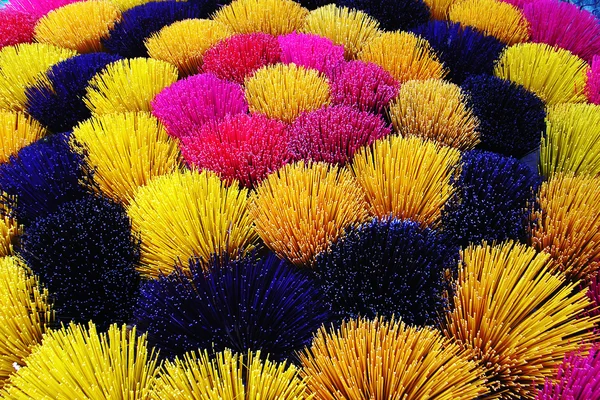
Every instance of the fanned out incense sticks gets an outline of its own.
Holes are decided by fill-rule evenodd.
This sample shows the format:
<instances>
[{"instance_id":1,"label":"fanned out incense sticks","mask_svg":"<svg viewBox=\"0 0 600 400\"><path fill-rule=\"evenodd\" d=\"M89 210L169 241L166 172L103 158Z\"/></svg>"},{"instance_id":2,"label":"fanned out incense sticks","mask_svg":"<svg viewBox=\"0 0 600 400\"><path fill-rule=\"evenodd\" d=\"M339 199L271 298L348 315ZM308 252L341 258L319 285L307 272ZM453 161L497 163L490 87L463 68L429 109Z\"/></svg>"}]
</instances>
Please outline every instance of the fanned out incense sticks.
<instances>
[{"instance_id":1,"label":"fanned out incense sticks","mask_svg":"<svg viewBox=\"0 0 600 400\"><path fill-rule=\"evenodd\" d=\"M294 159L289 145L290 137L288 125L280 121L268 118L259 114L250 115L246 114L237 114L233 116L226 116L224 120L214 124L206 124L200 129L192 134L182 138L180 144L183 156L189 166L212 171L216 173L225 181L229 183L237 181L244 187L251 188L257 185L268 175Z\"/></svg>"},{"instance_id":2,"label":"fanned out incense sticks","mask_svg":"<svg viewBox=\"0 0 600 400\"><path fill-rule=\"evenodd\" d=\"M543 183L539 193L540 210L534 214L535 225L532 230L531 244L537 249L549 253L556 262L551 266L553 270L560 270L569 278L574 281L587 277L592 277L600 268L600 249L597 245L600 241L600 178L588 176L574 176L567 174L555 174L551 179Z\"/></svg>"},{"instance_id":3,"label":"fanned out incense sticks","mask_svg":"<svg viewBox=\"0 0 600 400\"><path fill-rule=\"evenodd\" d=\"M466 101L479 121L478 130L481 142L476 148L518 158L522 158L527 154L539 148L541 138L546 126L545 120L546 114L544 102L536 95L518 84L488 75L478 75L467 78L462 84L462 88L466 94Z\"/></svg>"},{"instance_id":4,"label":"fanned out incense sticks","mask_svg":"<svg viewBox=\"0 0 600 400\"><path fill-rule=\"evenodd\" d=\"M35 26L35 41L42 43L46 43L73 50L82 53L96 52L104 50L100 40L108 37L110 31L121 17L121 12L117 7L108 1L91 0L83 2L76 2L52 11L41 19Z\"/></svg>"},{"instance_id":5,"label":"fanned out incense sticks","mask_svg":"<svg viewBox=\"0 0 600 400\"><path fill-rule=\"evenodd\" d=\"M508 242L494 246L486 244L468 247L463 251L455 295L452 299L452 309L442 322L445 335L453 340L486 370L487 386L491 391L485 398L522 399L533 399L536 395L535 385L542 384L546 376L551 376L567 353L578 349L580 345L598 338L593 332L594 325L598 318L580 317L582 311L591 304L584 291L576 291L576 283L566 283L564 277L552 274L549 268L550 256L527 246Z\"/></svg>"},{"instance_id":6,"label":"fanned out incense sticks","mask_svg":"<svg viewBox=\"0 0 600 400\"><path fill-rule=\"evenodd\" d=\"M582 283L582 290L588 289L587 290L586 294L592 303L585 312L584 315L596 316L600 315L600 277L596 274L595 276L587 280L585 287ZM600 320L596 325L596 332L600 332Z\"/></svg>"},{"instance_id":7,"label":"fanned out incense sticks","mask_svg":"<svg viewBox=\"0 0 600 400\"><path fill-rule=\"evenodd\" d=\"M317 70L329 76L330 73L335 67L344 62L344 46L336 45L330 40L313 34L290 33L290 34L278 37L279 46L281 47L281 61L286 64L293 63L300 66Z\"/></svg>"},{"instance_id":8,"label":"fanned out incense sticks","mask_svg":"<svg viewBox=\"0 0 600 400\"><path fill-rule=\"evenodd\" d=\"M440 79L444 78L447 72L444 68L443 64L439 61L432 48L426 40L408 32L386 32L376 37L367 43L362 49L358 56L360 60L377 64L390 73L395 79L401 83L411 80Z\"/></svg>"},{"instance_id":9,"label":"fanned out incense sticks","mask_svg":"<svg viewBox=\"0 0 600 400\"><path fill-rule=\"evenodd\" d=\"M4 8L0 10L0 49L6 46L16 45L22 43L31 43L33 40L33 35L34 29L37 19L32 15Z\"/></svg>"},{"instance_id":10,"label":"fanned out incense sticks","mask_svg":"<svg viewBox=\"0 0 600 400\"><path fill-rule=\"evenodd\" d=\"M479 142L478 120L466 103L466 96L459 86L440 80L431 79L423 81L408 81L401 86L398 96L392 101L389 111L391 120L395 131L404 137L415 136L464 151L474 148Z\"/></svg>"},{"instance_id":11,"label":"fanned out incense sticks","mask_svg":"<svg viewBox=\"0 0 600 400\"><path fill-rule=\"evenodd\" d=\"M22 230L14 218L8 217L10 216L0 214L0 257L11 256L14 254L14 244L17 238L22 234Z\"/></svg>"},{"instance_id":12,"label":"fanned out incense sticks","mask_svg":"<svg viewBox=\"0 0 600 400\"><path fill-rule=\"evenodd\" d=\"M427 226L434 226L440 222L441 208L455 190L450 182L450 177L459 160L460 154L458 150L447 147L442 147L432 142L425 141L419 138L404 138L395 136L377 141L369 148L365 148L356 154L351 165L352 170L360 187L365 195L371 215L383 218L391 216L401 219L411 219Z\"/></svg>"},{"instance_id":13,"label":"fanned out incense sticks","mask_svg":"<svg viewBox=\"0 0 600 400\"><path fill-rule=\"evenodd\" d=\"M248 105L245 99L242 87L235 83L225 81L210 73L206 73L189 77L181 80L161 91L151 103L153 115L161 121L171 136L178 138L196 134L205 124L218 122L228 115L244 114L248 112Z\"/></svg>"},{"instance_id":14,"label":"fanned out incense sticks","mask_svg":"<svg viewBox=\"0 0 600 400\"><path fill-rule=\"evenodd\" d=\"M217 11L214 15L214 20L230 26L233 31L237 33L254 33L261 32L277 36L291 33L301 28L309 11L296 2L291 0L234 0L233 2Z\"/></svg>"},{"instance_id":15,"label":"fanned out incense sticks","mask_svg":"<svg viewBox=\"0 0 600 400\"><path fill-rule=\"evenodd\" d=\"M448 13L451 6L456 3L456 0L424 0L425 4L430 8L431 15L434 20L448 20L449 18Z\"/></svg>"},{"instance_id":16,"label":"fanned out incense sticks","mask_svg":"<svg viewBox=\"0 0 600 400\"><path fill-rule=\"evenodd\" d=\"M516 7L520 10L524 10L522 9L528 4L534 1L535 0L501 0L504 2L512 5Z\"/></svg>"},{"instance_id":17,"label":"fanned out incense sticks","mask_svg":"<svg viewBox=\"0 0 600 400\"><path fill-rule=\"evenodd\" d=\"M277 65L263 67L257 71L245 81L246 97L251 112L263 114L270 118L275 118L291 124L301 113L315 110L330 103L330 88L328 79L316 70L306 68L292 64L275 64Z\"/></svg>"},{"instance_id":18,"label":"fanned out incense sticks","mask_svg":"<svg viewBox=\"0 0 600 400\"><path fill-rule=\"evenodd\" d=\"M0 164L0 198L4 206L8 207L21 224L27 225L37 219L55 211L62 204L85 197L91 192L91 177L82 157L70 151L67 135L58 134L51 136L44 140L37 141L23 148L8 163Z\"/></svg>"},{"instance_id":19,"label":"fanned out incense sticks","mask_svg":"<svg viewBox=\"0 0 600 400\"><path fill-rule=\"evenodd\" d=\"M90 322L87 328L80 325L72 324L59 330L49 332L45 335L41 345L25 360L27 366L19 369L1 394L6 399L54 398L58 397L71 398L87 398L93 400L125 398L132 400L141 400L149 398L158 372L156 355L153 350L148 349L145 335L137 337L135 327L130 330L125 326L112 325L107 332L98 332L98 328ZM54 367L50 370L46 369L48 364Z\"/></svg>"},{"instance_id":20,"label":"fanned out incense sticks","mask_svg":"<svg viewBox=\"0 0 600 400\"><path fill-rule=\"evenodd\" d=\"M160 400L164 398L234 400L541 399L596 396L600 380L595 377L600 327L600 111L600 19L563 0L0 0L0 304L0 399Z\"/></svg>"},{"instance_id":21,"label":"fanned out incense sticks","mask_svg":"<svg viewBox=\"0 0 600 400\"><path fill-rule=\"evenodd\" d=\"M378 21L383 29L387 31L402 30L407 30L417 25L427 22L430 18L429 7L421 0L381 0L377 1L367 0L341 0L338 4L354 9L362 11Z\"/></svg>"},{"instance_id":22,"label":"fanned out incense sticks","mask_svg":"<svg viewBox=\"0 0 600 400\"><path fill-rule=\"evenodd\" d=\"M427 228L423 228L417 223L409 220L387 219L375 219L348 230L343 237L317 256L315 268L320 277L326 301L338 319L351 318L399 317L406 323L412 325L436 325L439 315L446 311L447 305L446 293L450 288L446 277L455 274L458 260L458 246L452 244L452 236Z\"/></svg>"},{"instance_id":23,"label":"fanned out incense sticks","mask_svg":"<svg viewBox=\"0 0 600 400\"><path fill-rule=\"evenodd\" d=\"M311 342L313 333L324 323L329 323L329 310L322 296L318 281L306 269L301 270L278 258L272 253L260 258L253 254L235 261L214 257L208 266L201 260L192 258L185 271L178 267L173 273L147 282L142 288L135 317L136 326L149 333L149 342L160 349L162 354L169 357L180 356L189 351L206 349L214 352L229 349L242 353L260 350L274 360L295 359L295 352L300 350Z\"/></svg>"},{"instance_id":24,"label":"fanned out incense sticks","mask_svg":"<svg viewBox=\"0 0 600 400\"><path fill-rule=\"evenodd\" d=\"M523 7L523 13L529 23L532 42L544 43L566 49L588 62L592 61L593 56L600 53L600 27L599 20L589 11L567 2L548 0L536 0L530 2Z\"/></svg>"},{"instance_id":25,"label":"fanned out incense sticks","mask_svg":"<svg viewBox=\"0 0 600 400\"><path fill-rule=\"evenodd\" d=\"M37 219L25 228L25 234L22 238L20 254L43 284L47 287L59 320L65 322L85 323L91 320L101 329L105 329L113 322L125 323L130 320L139 288L140 277L135 268L139 259L139 240L132 234L130 221L122 206L96 196L88 195L83 198L60 205L55 211Z\"/></svg>"},{"instance_id":26,"label":"fanned out incense sticks","mask_svg":"<svg viewBox=\"0 0 600 400\"><path fill-rule=\"evenodd\" d=\"M51 11L60 7L73 3L78 0L12 0L7 7L8 10L30 15L37 21L38 20Z\"/></svg>"},{"instance_id":27,"label":"fanned out incense sticks","mask_svg":"<svg viewBox=\"0 0 600 400\"><path fill-rule=\"evenodd\" d=\"M547 105L552 105L567 102L584 102L586 98L585 94L587 65L585 61L566 50L555 48L545 44L531 43L521 43L507 48L496 63L494 74L499 77L519 84L538 95Z\"/></svg>"},{"instance_id":28,"label":"fanned out incense sticks","mask_svg":"<svg viewBox=\"0 0 600 400\"><path fill-rule=\"evenodd\" d=\"M169 1L171 0L109 0L110 2L114 4L123 12L140 5L142 5L150 2Z\"/></svg>"},{"instance_id":29,"label":"fanned out incense sticks","mask_svg":"<svg viewBox=\"0 0 600 400\"><path fill-rule=\"evenodd\" d=\"M35 120L24 113L20 112L0 111L0 164L8 161L10 156L14 155L22 148L40 139L46 135L46 129Z\"/></svg>"},{"instance_id":30,"label":"fanned out incense sticks","mask_svg":"<svg viewBox=\"0 0 600 400\"><path fill-rule=\"evenodd\" d=\"M592 60L591 65L587 72L586 94L589 102L595 104L600 104L600 56L594 56Z\"/></svg>"},{"instance_id":31,"label":"fanned out incense sticks","mask_svg":"<svg viewBox=\"0 0 600 400\"><path fill-rule=\"evenodd\" d=\"M54 315L48 297L48 291L40 286L37 277L33 276L22 261L15 257L0 257L0 264L0 307L0 387L2 387L11 374L15 371L14 363L20 366L24 365L24 359L30 354L34 347L42 341L42 336L48 329L48 325L53 321Z\"/></svg>"},{"instance_id":32,"label":"fanned out incense sticks","mask_svg":"<svg viewBox=\"0 0 600 400\"><path fill-rule=\"evenodd\" d=\"M165 88L176 82L178 78L177 68L172 64L162 61L144 58L135 58L115 62L109 65L90 80L86 92L85 103L92 113L97 115L126 112L151 111L150 105L155 96Z\"/></svg>"},{"instance_id":33,"label":"fanned out incense sticks","mask_svg":"<svg viewBox=\"0 0 600 400\"><path fill-rule=\"evenodd\" d=\"M60 48L52 45L39 43L33 43L4 47L0 52L0 109L19 111L24 111L27 99L25 92L27 87L35 83L51 66L59 62L75 55L75 51Z\"/></svg>"},{"instance_id":34,"label":"fanned out incense sticks","mask_svg":"<svg viewBox=\"0 0 600 400\"><path fill-rule=\"evenodd\" d=\"M178 67L179 71L182 76L193 75L198 73L202 66L203 55L209 48L218 43L223 39L232 35L233 31L226 25L215 21L202 19L188 19L176 22L163 28L158 32L149 37L145 43L149 56L155 59L166 61Z\"/></svg>"},{"instance_id":35,"label":"fanned out incense sticks","mask_svg":"<svg viewBox=\"0 0 600 400\"><path fill-rule=\"evenodd\" d=\"M309 389L320 399L336 399L361 400L365 398L385 399L405 396L410 399L433 398L442 400L471 399L486 395L488 391L481 376L483 369L467 359L459 347L443 337L440 332L431 328L415 328L395 319L387 320L379 318L373 320L360 319L346 321L337 329L320 329L312 344L301 356L303 369L301 373L306 376Z\"/></svg>"},{"instance_id":36,"label":"fanned out incense sticks","mask_svg":"<svg viewBox=\"0 0 600 400\"><path fill-rule=\"evenodd\" d=\"M530 236L529 223L536 204L536 194L541 182L539 177L536 173L516 159L489 152L475 150L463 153L458 171L451 179L455 192L443 207L442 216L443 231L460 245L479 244L483 241L499 243L508 240L526 242Z\"/></svg>"},{"instance_id":37,"label":"fanned out incense sticks","mask_svg":"<svg viewBox=\"0 0 600 400\"><path fill-rule=\"evenodd\" d=\"M337 45L343 45L345 50L345 57L348 59L355 59L364 46L380 34L378 21L363 12L346 7L341 7L334 4L330 4L319 8L309 13L302 28L302 32L318 35L329 39Z\"/></svg>"},{"instance_id":38,"label":"fanned out incense sticks","mask_svg":"<svg viewBox=\"0 0 600 400\"><path fill-rule=\"evenodd\" d=\"M228 186L214 173L207 171L185 171L156 177L145 186L138 188L127 210L132 222L133 228L141 237L141 257L139 270L143 275L156 278L162 273L167 274L172 271L177 262L186 262L192 255L208 263L212 254L222 255L227 253L234 258L248 250L254 245L257 237L249 212L248 190L239 188L235 182Z\"/></svg>"},{"instance_id":39,"label":"fanned out incense sticks","mask_svg":"<svg viewBox=\"0 0 600 400\"><path fill-rule=\"evenodd\" d=\"M355 60L340 65L330 73L331 81L331 103L334 105L345 105L355 107L360 110L380 114L386 109L390 101L397 96L400 84L393 78L391 74L376 64Z\"/></svg>"},{"instance_id":40,"label":"fanned out incense sticks","mask_svg":"<svg viewBox=\"0 0 600 400\"><path fill-rule=\"evenodd\" d=\"M171 173L177 170L180 165L177 143L169 137L164 128L156 118L147 113L127 113L123 114L107 114L87 120L75 128L71 137L71 146L74 151L81 153L89 165L94 171L94 179L103 193L117 202L128 204L131 200L137 187L143 186L155 177Z\"/></svg>"},{"instance_id":41,"label":"fanned out incense sticks","mask_svg":"<svg viewBox=\"0 0 600 400\"><path fill-rule=\"evenodd\" d=\"M221 41L205 52L203 59L203 71L214 75L221 79L232 81L237 83L243 85L246 78L250 77L255 71L265 66L274 64L281 61L281 50L277 38L271 35L263 33L254 33L250 34L240 34L234 35Z\"/></svg>"},{"instance_id":42,"label":"fanned out incense sticks","mask_svg":"<svg viewBox=\"0 0 600 400\"><path fill-rule=\"evenodd\" d=\"M490 75L493 71L495 62L504 48L504 44L494 37L483 34L471 27L445 21L434 21L415 27L410 31L427 40L448 72L446 79L460 85L467 77L482 74Z\"/></svg>"},{"instance_id":43,"label":"fanned out incense sticks","mask_svg":"<svg viewBox=\"0 0 600 400\"><path fill-rule=\"evenodd\" d=\"M323 161L330 164L343 166L350 162L357 151L390 134L391 130L385 121L379 116L368 112L360 111L348 106L332 106L305 113L296 119L292 125L290 131L289 147L294 159L319 162Z\"/></svg>"},{"instance_id":44,"label":"fanned out incense sticks","mask_svg":"<svg viewBox=\"0 0 600 400\"><path fill-rule=\"evenodd\" d=\"M550 400L568 397L583 399L595 399L600 391L600 381L599 377L600 369L600 347L596 345L588 352L576 351L565 356L563 361L558 368L556 376L546 379L544 386L537 395L536 400Z\"/></svg>"},{"instance_id":45,"label":"fanned out incense sticks","mask_svg":"<svg viewBox=\"0 0 600 400\"><path fill-rule=\"evenodd\" d=\"M66 60L62 61L50 68L42 80L40 79L26 90L27 101L26 106L26 112L48 128L52 132L69 132L77 124L91 117L91 112L86 106L84 100L89 80L108 65L121 59L119 56L102 53L89 53L75 56Z\"/></svg>"},{"instance_id":46,"label":"fanned out incense sticks","mask_svg":"<svg viewBox=\"0 0 600 400\"><path fill-rule=\"evenodd\" d=\"M111 29L109 37L103 39L102 44L110 53L119 55L126 58L147 57L148 55L145 45L145 40L166 26L178 21L194 18L205 18L215 9L208 2L199 0L194 3L167 1L150 2L136 6L122 13L121 20Z\"/></svg>"},{"instance_id":47,"label":"fanned out incense sticks","mask_svg":"<svg viewBox=\"0 0 600 400\"><path fill-rule=\"evenodd\" d=\"M600 105L586 104L560 104L549 108L546 120L546 131L541 143L540 153L540 172L548 178L558 173L572 173L576 175L586 175L597 176L600 172Z\"/></svg>"},{"instance_id":48,"label":"fanned out incense sticks","mask_svg":"<svg viewBox=\"0 0 600 400\"><path fill-rule=\"evenodd\" d=\"M151 398L158 400L183 400L204 399L208 400L231 399L247 400L256 399L306 399L310 398L306 383L299 376L299 369L292 364L274 362L264 358L260 351L241 354L234 353L229 349L210 357L207 351L201 352L191 352L180 358L166 362L163 368L165 372L158 378L156 387Z\"/></svg>"},{"instance_id":49,"label":"fanned out incense sticks","mask_svg":"<svg viewBox=\"0 0 600 400\"><path fill-rule=\"evenodd\" d=\"M310 267L314 266L314 259L317 254L326 249L329 244L340 238L347 227L364 222L367 218L367 206L360 188L350 172L344 168L329 165L325 163L306 163L302 161L294 164L287 165L269 176L258 186L254 195L250 212L256 226L256 230L267 246L277 254L296 265ZM274 212L279 218L272 218Z\"/></svg>"},{"instance_id":50,"label":"fanned out incense sticks","mask_svg":"<svg viewBox=\"0 0 600 400\"><path fill-rule=\"evenodd\" d=\"M497 0L459 0L452 5L449 10L449 19L454 22L458 22L464 26L470 26L478 30L487 35L494 36L502 42L511 45L518 43L525 42L529 39L529 23L521 11L516 7L504 2Z\"/></svg>"}]
</instances>

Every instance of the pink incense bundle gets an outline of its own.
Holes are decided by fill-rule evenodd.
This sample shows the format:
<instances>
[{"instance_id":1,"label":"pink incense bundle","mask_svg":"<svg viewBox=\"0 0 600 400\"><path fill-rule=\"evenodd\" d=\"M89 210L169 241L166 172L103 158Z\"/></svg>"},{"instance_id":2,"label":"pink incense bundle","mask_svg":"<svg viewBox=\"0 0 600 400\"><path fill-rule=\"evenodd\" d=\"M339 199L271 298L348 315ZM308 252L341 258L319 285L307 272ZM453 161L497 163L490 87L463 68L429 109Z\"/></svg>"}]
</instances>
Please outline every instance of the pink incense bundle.
<instances>
[{"instance_id":1,"label":"pink incense bundle","mask_svg":"<svg viewBox=\"0 0 600 400\"><path fill-rule=\"evenodd\" d=\"M309 68L315 69L327 75L333 69L345 61L344 56L344 47L340 45L335 45L330 39L313 34L291 33L286 35L277 37L281 48L281 61L287 64L292 63Z\"/></svg>"},{"instance_id":2,"label":"pink incense bundle","mask_svg":"<svg viewBox=\"0 0 600 400\"><path fill-rule=\"evenodd\" d=\"M277 40L274 36L263 33L254 33L250 34L241 34L232 36L223 40L210 49L206 51L203 57L203 71L213 74L220 78L243 84L245 79L250 76L261 67L279 62L281 57L281 50Z\"/></svg>"},{"instance_id":3,"label":"pink incense bundle","mask_svg":"<svg viewBox=\"0 0 600 400\"><path fill-rule=\"evenodd\" d=\"M589 316L592 317L596 317L600 316L600 275L596 275L588 279L587 286L587 290L586 294L588 298L592 303L581 317ZM595 331L600 334L600 322L597 321Z\"/></svg>"},{"instance_id":4,"label":"pink incense bundle","mask_svg":"<svg viewBox=\"0 0 600 400\"><path fill-rule=\"evenodd\" d=\"M400 86L399 82L394 79L391 74L376 64L360 61L352 61L339 65L331 75L331 98L332 104L336 104L352 106L364 111L369 111L375 113L381 113L391 100L397 96Z\"/></svg>"},{"instance_id":5,"label":"pink incense bundle","mask_svg":"<svg viewBox=\"0 0 600 400\"><path fill-rule=\"evenodd\" d=\"M37 18L31 15L5 8L5 9L0 10L0 49L6 46L10 46L22 43L32 43L34 28L37 21Z\"/></svg>"},{"instance_id":6,"label":"pink incense bundle","mask_svg":"<svg viewBox=\"0 0 600 400\"><path fill-rule=\"evenodd\" d=\"M595 54L600 54L600 22L591 12L584 10L573 4L556 0L536 0L523 6L523 13L530 24L531 42L544 43L566 49L590 63Z\"/></svg>"},{"instance_id":7,"label":"pink incense bundle","mask_svg":"<svg viewBox=\"0 0 600 400\"><path fill-rule=\"evenodd\" d=\"M179 138L192 134L207 123L221 121L225 116L248 112L248 107L242 87L237 84L220 79L212 74L200 74L181 80L166 88L156 96L152 103L152 112L165 126L170 135Z\"/></svg>"},{"instance_id":8,"label":"pink incense bundle","mask_svg":"<svg viewBox=\"0 0 600 400\"><path fill-rule=\"evenodd\" d=\"M27 14L35 18L36 21L47 14L51 11L63 6L79 1L80 0L12 0L6 5L6 9L9 10Z\"/></svg>"},{"instance_id":9,"label":"pink incense bundle","mask_svg":"<svg viewBox=\"0 0 600 400\"><path fill-rule=\"evenodd\" d=\"M229 116L217 124L208 124L192 135L182 138L181 146L182 154L188 165L213 171L226 181L238 180L244 187L253 187L269 174L291 161L291 154L288 147L289 129L285 123L259 115L238 114L233 116Z\"/></svg>"},{"instance_id":10,"label":"pink incense bundle","mask_svg":"<svg viewBox=\"0 0 600 400\"><path fill-rule=\"evenodd\" d=\"M546 377L544 386L537 394L536 400L563 400L580 399L597 400L600 395L600 343L594 343L590 346L584 344L579 351L567 353L558 368L556 376L552 378Z\"/></svg>"},{"instance_id":11,"label":"pink incense bundle","mask_svg":"<svg viewBox=\"0 0 600 400\"><path fill-rule=\"evenodd\" d=\"M344 165L350 161L357 150L372 143L376 140L391 134L391 130L381 116L347 106L339 105L340 106L325 107L312 112L302 114L293 122L290 138L290 147L295 159L319 162L323 161L332 164Z\"/></svg>"},{"instance_id":12,"label":"pink incense bundle","mask_svg":"<svg viewBox=\"0 0 600 400\"><path fill-rule=\"evenodd\" d=\"M524 6L534 1L535 0L501 0L502 2L510 4L522 10Z\"/></svg>"},{"instance_id":13,"label":"pink incense bundle","mask_svg":"<svg viewBox=\"0 0 600 400\"><path fill-rule=\"evenodd\" d=\"M600 104L600 56L594 56L591 63L591 67L587 73L587 77L586 92L589 102L595 104Z\"/></svg>"}]
</instances>

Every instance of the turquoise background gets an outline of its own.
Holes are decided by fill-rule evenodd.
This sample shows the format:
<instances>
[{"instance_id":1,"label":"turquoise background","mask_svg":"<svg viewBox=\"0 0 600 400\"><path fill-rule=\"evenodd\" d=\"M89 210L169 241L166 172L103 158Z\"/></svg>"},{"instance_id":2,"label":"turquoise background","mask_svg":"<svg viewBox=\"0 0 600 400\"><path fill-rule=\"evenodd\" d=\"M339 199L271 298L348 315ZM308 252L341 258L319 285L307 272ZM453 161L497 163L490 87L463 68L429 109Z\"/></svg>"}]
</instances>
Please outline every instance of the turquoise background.
<instances>
[{"instance_id":1,"label":"turquoise background","mask_svg":"<svg viewBox=\"0 0 600 400\"><path fill-rule=\"evenodd\" d=\"M568 1L579 6L593 13L598 17L600 17L600 0L570 0Z\"/></svg>"}]
</instances>

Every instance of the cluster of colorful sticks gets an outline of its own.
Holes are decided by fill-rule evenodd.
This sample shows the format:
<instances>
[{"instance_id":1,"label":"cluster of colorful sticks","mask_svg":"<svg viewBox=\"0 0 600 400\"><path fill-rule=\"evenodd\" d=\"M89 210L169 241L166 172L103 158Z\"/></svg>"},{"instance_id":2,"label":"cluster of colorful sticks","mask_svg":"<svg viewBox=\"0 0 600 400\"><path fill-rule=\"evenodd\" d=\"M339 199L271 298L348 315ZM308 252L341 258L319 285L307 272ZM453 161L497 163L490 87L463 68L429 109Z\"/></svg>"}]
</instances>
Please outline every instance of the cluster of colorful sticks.
<instances>
[{"instance_id":1,"label":"cluster of colorful sticks","mask_svg":"<svg viewBox=\"0 0 600 400\"><path fill-rule=\"evenodd\" d=\"M230 400L285 399L413 400L422 399L600 399L600 21L589 12L559 0L275 0L202 0L150 2L143 0L10 0L0 13L0 399L221 399Z\"/></svg>"}]
</instances>

